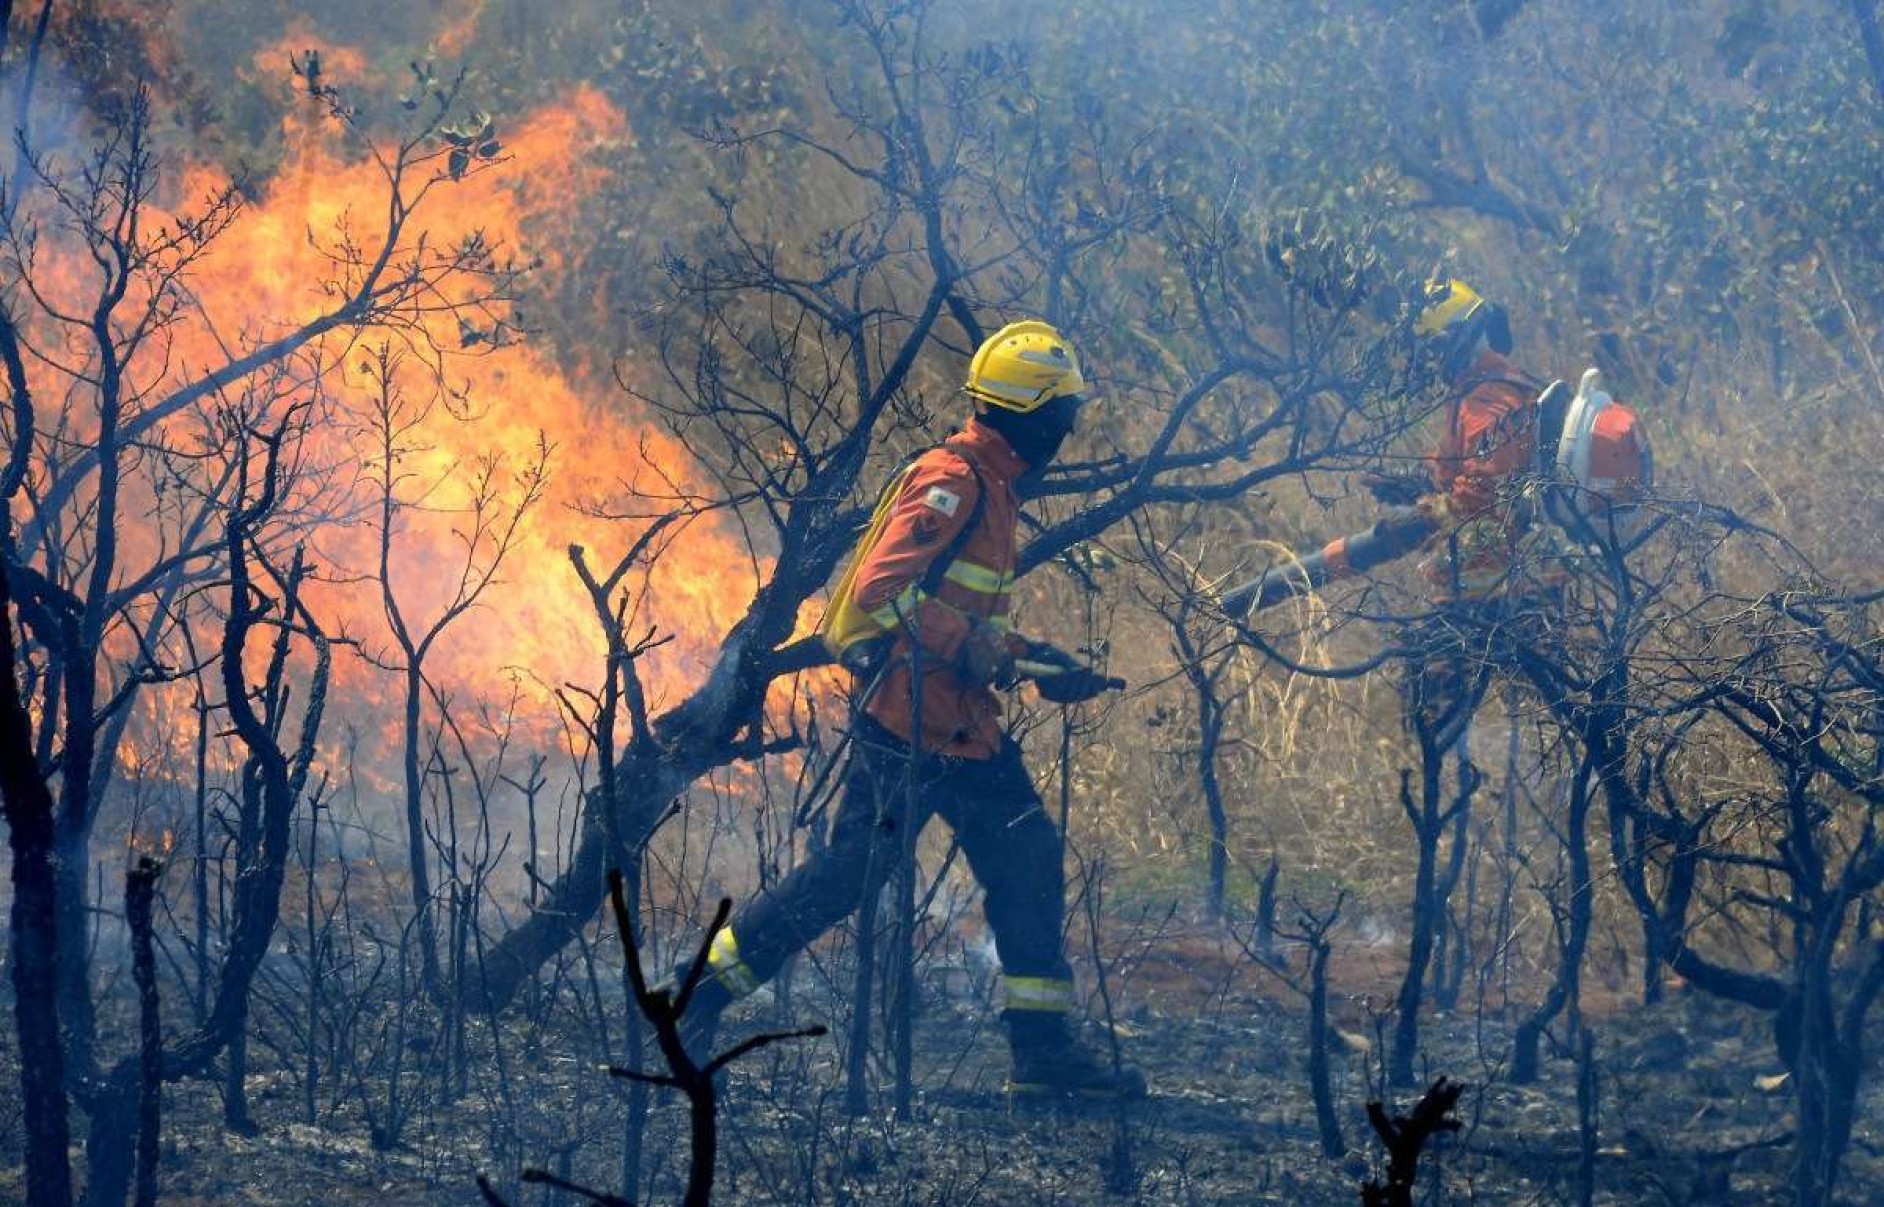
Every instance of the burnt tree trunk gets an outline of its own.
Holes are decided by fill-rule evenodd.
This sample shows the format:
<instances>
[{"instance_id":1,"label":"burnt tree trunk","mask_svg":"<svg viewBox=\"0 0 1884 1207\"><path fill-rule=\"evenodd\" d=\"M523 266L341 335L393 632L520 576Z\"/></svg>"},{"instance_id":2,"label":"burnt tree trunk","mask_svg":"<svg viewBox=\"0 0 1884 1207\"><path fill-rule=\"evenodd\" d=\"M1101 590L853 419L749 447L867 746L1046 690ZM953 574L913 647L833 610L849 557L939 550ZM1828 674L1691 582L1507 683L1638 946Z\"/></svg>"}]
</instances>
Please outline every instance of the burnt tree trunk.
<instances>
[{"instance_id":1,"label":"burnt tree trunk","mask_svg":"<svg viewBox=\"0 0 1884 1207\"><path fill-rule=\"evenodd\" d=\"M1600 1136L1600 1113L1598 1095L1598 1070L1595 1057L1595 1040L1593 1031L1585 1027L1579 1037L1577 1049L1577 1102L1579 1147L1578 1162L1578 1207L1592 1207L1595 1195L1596 1167Z\"/></svg>"},{"instance_id":2,"label":"burnt tree trunk","mask_svg":"<svg viewBox=\"0 0 1884 1207\"><path fill-rule=\"evenodd\" d=\"M1220 921L1224 918L1227 870L1227 812L1217 762L1228 711L1218 693L1218 682L1228 663L1220 661L1207 669L1182 615L1172 622L1178 660L1197 698L1198 719L1197 769L1209 827L1209 837L1206 903L1210 918Z\"/></svg>"},{"instance_id":3,"label":"burnt tree trunk","mask_svg":"<svg viewBox=\"0 0 1884 1207\"><path fill-rule=\"evenodd\" d=\"M1459 759L1457 792L1449 803L1445 801L1441 775L1447 751L1431 740L1428 732L1422 731L1421 792L1417 805L1413 797L1410 772L1402 771L1399 800L1415 832L1417 852L1416 876L1412 900L1408 965L1395 1003L1396 1019L1389 1073L1394 1084L1415 1084L1414 1063L1418 1048L1419 1018L1426 980L1440 929L1447 925L1447 899L1451 886L1439 874L1439 848L1442 837L1455 818L1467 810L1480 782L1480 773L1468 759Z\"/></svg>"},{"instance_id":4,"label":"burnt tree trunk","mask_svg":"<svg viewBox=\"0 0 1884 1207\"><path fill-rule=\"evenodd\" d=\"M1853 985L1849 971L1840 967L1840 948L1848 933L1853 905L1884 878L1884 854L1873 845L1868 858L1857 859L1828 885L1816 875L1816 859L1808 855L1797 879L1811 905L1799 928L1796 991L1777 1013L1775 1030L1781 1055L1797 1081L1798 1137L1794 1175L1795 1201L1802 1207L1833 1204L1838 1176L1853 1133L1864 1067L1863 1039L1870 1010L1884 984L1884 947L1871 939L1867 962ZM1799 835L1812 821L1803 799L1793 802L1794 832ZM1840 989L1849 985L1849 995L1840 1003ZM1868 925L1861 913L1857 926Z\"/></svg>"},{"instance_id":5,"label":"burnt tree trunk","mask_svg":"<svg viewBox=\"0 0 1884 1207\"><path fill-rule=\"evenodd\" d=\"M10 308L0 305L0 362L4 362L11 434L0 478L0 812L7 823L12 885L9 931L24 1127L24 1169L27 1198L32 1207L69 1207L72 1193L66 1055L60 1016L60 969L74 963L76 933L62 928L56 804L36 752L32 714L22 693L20 653L16 644L12 569L17 560L11 501L24 485L33 449L35 408L18 327ZM50 0L42 5L19 98L21 122L26 121L38 60L52 8ZM10 38L11 0L6 0L5 19L0 19L0 46Z\"/></svg>"},{"instance_id":6,"label":"burnt tree trunk","mask_svg":"<svg viewBox=\"0 0 1884 1207\"><path fill-rule=\"evenodd\" d=\"M89 886L91 817L89 775L70 773L74 764L89 765L93 751L91 721L96 703L88 674L65 673L64 713L71 720L65 727L66 743L61 757L65 763L54 833L58 926L65 953L54 973L59 992L59 1014L68 1047L68 1069L74 1077L94 1067L95 1018L89 973L92 906ZM83 661L89 673L94 660L70 648L59 653L61 659Z\"/></svg>"},{"instance_id":7,"label":"burnt tree trunk","mask_svg":"<svg viewBox=\"0 0 1884 1207\"><path fill-rule=\"evenodd\" d=\"M133 976L138 991L140 1029L136 1152L135 1207L155 1207L157 1196L157 1171L161 1125L162 1067L162 1033L153 939L153 917L156 886L163 865L142 856L126 875L125 902L127 923L133 946Z\"/></svg>"},{"instance_id":8,"label":"burnt tree trunk","mask_svg":"<svg viewBox=\"0 0 1884 1207\"><path fill-rule=\"evenodd\" d=\"M1326 927L1311 928L1307 941L1310 947L1309 1048L1309 1076L1321 1147L1325 1157L1336 1159L1346 1155L1347 1149L1334 1103L1329 1058L1328 987L1327 966L1331 950Z\"/></svg>"},{"instance_id":9,"label":"burnt tree trunk","mask_svg":"<svg viewBox=\"0 0 1884 1207\"><path fill-rule=\"evenodd\" d=\"M1533 1084L1539 1075L1541 1038L1548 1025L1568 1006L1575 1020L1580 1000L1580 975L1592 920L1592 883L1587 841L1592 766L1586 759L1578 768L1571 786L1571 798L1563 837L1570 871L1567 901L1563 902L1564 933L1558 973L1543 1002L1519 1024L1514 1037L1513 1084Z\"/></svg>"},{"instance_id":10,"label":"burnt tree trunk","mask_svg":"<svg viewBox=\"0 0 1884 1207\"><path fill-rule=\"evenodd\" d=\"M61 936L54 858L54 801L34 757L30 717L19 690L10 587L5 571L0 570L0 804L4 805L11 856L12 897L9 921L15 1020L19 1045L21 1100L24 1109L26 1190L29 1204L63 1207L71 1202L68 1106L58 1000Z\"/></svg>"},{"instance_id":11,"label":"burnt tree trunk","mask_svg":"<svg viewBox=\"0 0 1884 1207\"><path fill-rule=\"evenodd\" d=\"M1793 1066L1798 1081L1799 1143L1794 1176L1795 1201L1801 1207L1828 1207L1833 1203L1838 1174L1850 1142L1856 1118L1862 1069L1861 1044L1858 1035L1841 1035L1833 1020L1832 1004L1821 997L1821 987L1808 985L1807 998L1821 998L1803 1012L1821 1014L1817 1022L1804 1027Z\"/></svg>"},{"instance_id":12,"label":"burnt tree trunk","mask_svg":"<svg viewBox=\"0 0 1884 1207\"><path fill-rule=\"evenodd\" d=\"M424 679L421 663L409 656L404 675L402 730L403 801L407 835L408 869L423 981L428 993L439 997L441 986L428 845L423 814L423 781L419 748L420 744Z\"/></svg>"},{"instance_id":13,"label":"burnt tree trunk","mask_svg":"<svg viewBox=\"0 0 1884 1207\"><path fill-rule=\"evenodd\" d=\"M1279 859L1273 852L1259 885L1255 937L1256 954L1258 959L1272 964L1278 960L1275 944L1276 931L1277 887L1280 871Z\"/></svg>"},{"instance_id":14,"label":"burnt tree trunk","mask_svg":"<svg viewBox=\"0 0 1884 1207\"><path fill-rule=\"evenodd\" d=\"M221 648L220 673L233 728L249 754L243 777L256 783L260 806L253 857L240 862L235 876L228 946L207 1018L195 1032L161 1054L162 1081L203 1075L246 1030L251 989L277 924L286 867L293 850L292 817L304 789L324 708L330 658L329 646L300 605L298 591L306 566L299 550L283 581L282 598L274 603L282 620L261 693L252 693L245 677L244 646L268 607L249 580L249 534L273 506L276 461L281 438L279 432L268 442L269 464L260 499L230 516L228 542L232 602ZM131 1184L132 1154L126 1139L134 1133L141 1091L143 1059L135 1055L123 1058L90 1089L85 1105L91 1117L86 1150L90 1175L83 1200L86 1207L121 1207ZM284 686L290 618L304 625L317 653L294 751L284 751L278 739L286 697ZM268 715L255 711L258 695Z\"/></svg>"},{"instance_id":15,"label":"burnt tree trunk","mask_svg":"<svg viewBox=\"0 0 1884 1207\"><path fill-rule=\"evenodd\" d=\"M1215 696L1200 694L1200 732L1199 773L1210 829L1208 864L1207 905L1211 918L1221 920L1225 915L1225 903L1227 868L1227 812L1217 766L1217 753L1225 723L1225 710Z\"/></svg>"},{"instance_id":16,"label":"burnt tree trunk","mask_svg":"<svg viewBox=\"0 0 1884 1207\"><path fill-rule=\"evenodd\" d=\"M1430 820L1427 815L1435 811L1439 789L1437 764L1430 764L1423 770L1422 807L1415 808L1410 787L1410 773L1402 771L1401 802L1416 832L1416 873L1411 904L1412 928L1408 953L1408 965L1395 1001L1396 1019L1390 1061L1390 1078L1395 1085L1414 1084L1414 1060L1418 1045L1418 1030L1425 978L1440 920L1432 917L1432 899L1437 855L1438 827L1423 823Z\"/></svg>"},{"instance_id":17,"label":"burnt tree trunk","mask_svg":"<svg viewBox=\"0 0 1884 1207\"><path fill-rule=\"evenodd\" d=\"M1467 818L1462 815L1455 826L1455 841L1450 876L1455 885L1464 872L1464 896L1458 916L1449 926L1451 949L1449 958L1443 955L1436 962L1432 981L1435 1006L1439 1009L1449 1011L1457 1008L1474 958L1474 928L1478 915L1479 891L1479 870L1483 852L1482 834L1476 841L1468 833Z\"/></svg>"}]
</instances>

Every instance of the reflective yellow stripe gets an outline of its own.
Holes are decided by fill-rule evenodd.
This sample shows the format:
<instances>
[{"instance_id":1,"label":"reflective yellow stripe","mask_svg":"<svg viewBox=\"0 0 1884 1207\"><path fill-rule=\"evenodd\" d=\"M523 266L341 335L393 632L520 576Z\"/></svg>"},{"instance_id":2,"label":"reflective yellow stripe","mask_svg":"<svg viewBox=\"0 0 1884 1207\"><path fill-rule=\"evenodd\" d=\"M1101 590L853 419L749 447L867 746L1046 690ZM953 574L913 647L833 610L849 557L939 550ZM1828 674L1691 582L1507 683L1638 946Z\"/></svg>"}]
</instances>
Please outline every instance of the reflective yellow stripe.
<instances>
[{"instance_id":1,"label":"reflective yellow stripe","mask_svg":"<svg viewBox=\"0 0 1884 1207\"><path fill-rule=\"evenodd\" d=\"M1011 594L1013 581L1010 573L1004 573L975 563L958 560L949 566L945 574L946 580L983 594Z\"/></svg>"},{"instance_id":2,"label":"reflective yellow stripe","mask_svg":"<svg viewBox=\"0 0 1884 1207\"><path fill-rule=\"evenodd\" d=\"M988 617L923 592L912 585L904 589L888 604L868 614L872 621L885 632L898 630L905 620L913 619L917 609L922 603L931 603L972 621L986 623L998 632L1008 632L1012 624L1006 615ZM1004 593L1011 588L1003 588Z\"/></svg>"},{"instance_id":3,"label":"reflective yellow stripe","mask_svg":"<svg viewBox=\"0 0 1884 1207\"><path fill-rule=\"evenodd\" d=\"M726 927L716 933L709 948L708 966L716 977L735 999L747 996L759 987L760 981L742 961L732 928Z\"/></svg>"},{"instance_id":4,"label":"reflective yellow stripe","mask_svg":"<svg viewBox=\"0 0 1884 1207\"><path fill-rule=\"evenodd\" d=\"M869 613L872 620L885 631L895 630L900 626L901 620L913 616L925 596L915 584L907 586L885 605Z\"/></svg>"},{"instance_id":5,"label":"reflective yellow stripe","mask_svg":"<svg viewBox=\"0 0 1884 1207\"><path fill-rule=\"evenodd\" d=\"M1030 383L1009 381L983 376L973 382L976 388L996 397L1019 403L1031 403L1039 399L1042 389ZM1048 361L1035 355L1022 354L1020 359L1062 370L1066 368L1065 364Z\"/></svg>"},{"instance_id":6,"label":"reflective yellow stripe","mask_svg":"<svg viewBox=\"0 0 1884 1207\"><path fill-rule=\"evenodd\" d=\"M1007 633L1011 627L1011 621L1005 616L988 617L956 606L939 598L925 597L925 601L947 610L972 622L984 624L999 633Z\"/></svg>"},{"instance_id":7,"label":"reflective yellow stripe","mask_svg":"<svg viewBox=\"0 0 1884 1207\"><path fill-rule=\"evenodd\" d=\"M1054 978L1008 976L1004 978L1005 988L1005 1005L1006 1009L1064 1013L1072 1009L1074 994L1074 983L1069 980Z\"/></svg>"}]
</instances>

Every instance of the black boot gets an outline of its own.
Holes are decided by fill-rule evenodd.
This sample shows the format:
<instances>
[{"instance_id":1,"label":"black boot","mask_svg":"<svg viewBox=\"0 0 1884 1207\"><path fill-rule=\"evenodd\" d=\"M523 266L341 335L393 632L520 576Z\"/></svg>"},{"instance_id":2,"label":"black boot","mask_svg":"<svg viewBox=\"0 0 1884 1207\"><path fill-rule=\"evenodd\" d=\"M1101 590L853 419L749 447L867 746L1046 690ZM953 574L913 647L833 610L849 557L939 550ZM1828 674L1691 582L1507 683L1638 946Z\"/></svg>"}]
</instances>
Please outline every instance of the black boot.
<instances>
[{"instance_id":1,"label":"black boot","mask_svg":"<svg viewBox=\"0 0 1884 1207\"><path fill-rule=\"evenodd\" d=\"M1050 1011L1008 1010L1002 1014L1009 1030L1014 1072L1008 1086L1009 1093L1017 1096L1066 1097L1143 1098L1146 1093L1146 1082L1139 1070L1102 1057L1075 1037L1065 1014Z\"/></svg>"}]
</instances>

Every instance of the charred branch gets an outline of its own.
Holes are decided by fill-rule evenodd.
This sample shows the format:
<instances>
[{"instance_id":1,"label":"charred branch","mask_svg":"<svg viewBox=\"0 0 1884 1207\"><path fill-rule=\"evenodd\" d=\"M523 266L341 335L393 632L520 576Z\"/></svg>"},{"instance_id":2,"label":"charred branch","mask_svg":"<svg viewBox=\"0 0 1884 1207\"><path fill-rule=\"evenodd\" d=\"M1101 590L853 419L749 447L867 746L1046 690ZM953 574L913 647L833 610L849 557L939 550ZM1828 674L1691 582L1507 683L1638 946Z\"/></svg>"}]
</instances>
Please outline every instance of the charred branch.
<instances>
[{"instance_id":1,"label":"charred branch","mask_svg":"<svg viewBox=\"0 0 1884 1207\"><path fill-rule=\"evenodd\" d=\"M1381 1144L1388 1150L1389 1162L1386 1182L1380 1183L1371 1180L1362 1187L1361 1198L1364 1207L1412 1207L1421 1156L1429 1143L1438 1135L1460 1131L1462 1122L1450 1116L1466 1086L1442 1076L1432 1084L1409 1113L1389 1116L1380 1102L1368 1102L1368 1117Z\"/></svg>"},{"instance_id":2,"label":"charred branch","mask_svg":"<svg viewBox=\"0 0 1884 1207\"><path fill-rule=\"evenodd\" d=\"M125 877L125 909L133 947L133 973L139 997L139 1097L137 1117L134 1207L155 1207L157 1199L157 1170L161 1130L162 1054L163 1044L154 950L153 917L156 886L164 865L142 856Z\"/></svg>"},{"instance_id":3,"label":"charred branch","mask_svg":"<svg viewBox=\"0 0 1884 1207\"><path fill-rule=\"evenodd\" d=\"M683 1037L683 1023L689 1006L704 977L713 937L728 923L732 902L723 898L685 972L676 984L650 987L644 971L620 870L611 869L607 875L608 894L617 927L630 989L636 1009L653 1026L656 1044L670 1071L665 1075L611 1065L605 1070L613 1077L678 1090L688 1101L691 1147L688 1178L682 1201L685 1207L709 1207L718 1156L718 1105L717 1074L742 1057L779 1041L822 1036L827 1030L820 1025L789 1032L763 1033L748 1037L717 1055L691 1053ZM539 1169L526 1169L522 1175L523 1183L544 1185L578 1194L604 1207L632 1206L626 1198L583 1187ZM481 1174L477 1182L486 1201L496 1205L505 1202Z\"/></svg>"}]
</instances>

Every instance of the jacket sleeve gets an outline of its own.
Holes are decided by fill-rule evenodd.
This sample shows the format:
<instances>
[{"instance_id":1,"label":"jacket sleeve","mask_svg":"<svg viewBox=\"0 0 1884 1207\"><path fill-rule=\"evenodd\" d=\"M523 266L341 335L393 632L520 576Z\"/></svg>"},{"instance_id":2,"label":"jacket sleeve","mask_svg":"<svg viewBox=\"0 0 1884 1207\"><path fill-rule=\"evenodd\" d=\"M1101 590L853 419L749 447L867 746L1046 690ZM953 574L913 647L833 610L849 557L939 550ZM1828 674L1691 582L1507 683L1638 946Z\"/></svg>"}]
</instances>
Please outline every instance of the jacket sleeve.
<instances>
[{"instance_id":1,"label":"jacket sleeve","mask_svg":"<svg viewBox=\"0 0 1884 1207\"><path fill-rule=\"evenodd\" d=\"M1461 402L1454 431L1448 437L1456 446L1448 450L1459 465L1446 490L1452 515L1463 520L1494 507L1501 484L1529 468L1534 448L1529 401L1513 387L1500 383L1484 383L1472 390Z\"/></svg>"},{"instance_id":2,"label":"jacket sleeve","mask_svg":"<svg viewBox=\"0 0 1884 1207\"><path fill-rule=\"evenodd\" d=\"M856 602L889 632L912 627L923 650L938 659L953 661L975 618L921 592L921 581L936 558L942 555L974 513L980 487L972 470L958 456L936 449L919 459L904 479L881 534L859 566L854 589Z\"/></svg>"}]
</instances>

